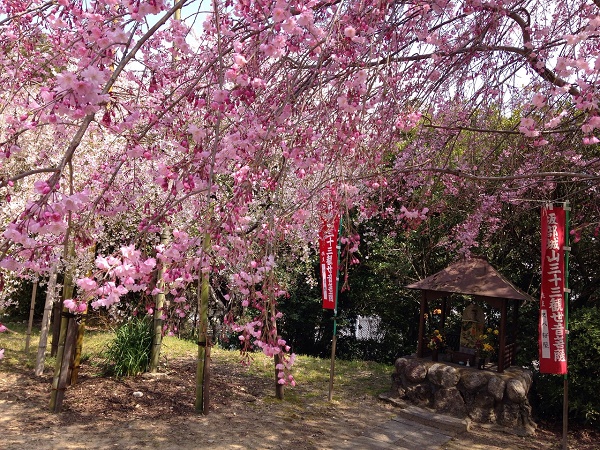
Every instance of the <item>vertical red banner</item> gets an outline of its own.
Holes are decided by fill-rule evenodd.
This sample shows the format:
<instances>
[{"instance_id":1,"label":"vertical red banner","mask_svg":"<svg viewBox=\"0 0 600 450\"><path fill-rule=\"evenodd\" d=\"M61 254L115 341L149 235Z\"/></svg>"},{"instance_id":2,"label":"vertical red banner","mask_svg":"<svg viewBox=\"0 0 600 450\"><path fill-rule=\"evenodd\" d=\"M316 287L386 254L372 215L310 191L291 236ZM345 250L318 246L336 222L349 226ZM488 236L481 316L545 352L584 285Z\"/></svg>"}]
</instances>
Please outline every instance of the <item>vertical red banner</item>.
<instances>
[{"instance_id":1,"label":"vertical red banner","mask_svg":"<svg viewBox=\"0 0 600 450\"><path fill-rule=\"evenodd\" d=\"M565 241L566 213L564 209L559 207L543 207L541 216L542 254L541 262L542 274L539 326L539 347L540 373L567 374L567 368L566 323L564 297L565 285Z\"/></svg>"},{"instance_id":2,"label":"vertical red banner","mask_svg":"<svg viewBox=\"0 0 600 450\"><path fill-rule=\"evenodd\" d=\"M337 282L338 262L338 251L337 247L340 218L336 215L332 221L323 221L319 235L320 271L321 271L323 308L328 309L336 309Z\"/></svg>"}]
</instances>

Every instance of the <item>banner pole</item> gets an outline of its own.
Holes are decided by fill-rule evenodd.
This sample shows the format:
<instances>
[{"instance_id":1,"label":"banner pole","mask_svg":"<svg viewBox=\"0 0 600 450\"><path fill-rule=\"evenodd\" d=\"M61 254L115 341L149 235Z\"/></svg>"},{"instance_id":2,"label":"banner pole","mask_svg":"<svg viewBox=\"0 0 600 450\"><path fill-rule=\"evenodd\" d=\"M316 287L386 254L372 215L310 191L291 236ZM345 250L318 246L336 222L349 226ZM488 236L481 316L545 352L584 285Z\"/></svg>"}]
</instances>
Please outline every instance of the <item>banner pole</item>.
<instances>
[{"instance_id":1,"label":"banner pole","mask_svg":"<svg viewBox=\"0 0 600 450\"><path fill-rule=\"evenodd\" d=\"M335 304L334 308L333 327L332 347L331 356L330 373L328 397L328 401L331 402L332 400L335 369L335 359L337 339L337 310L338 302L339 280L339 263L341 250L340 239L341 234L342 230L342 218L340 218L339 226L338 231L338 239L336 243L338 254L338 267L335 275L336 279Z\"/></svg>"},{"instance_id":2,"label":"banner pole","mask_svg":"<svg viewBox=\"0 0 600 450\"><path fill-rule=\"evenodd\" d=\"M330 375L329 382L328 401L330 402L332 401L333 391L334 378L335 368L335 358L337 338L336 328L337 324L336 319L337 314L337 310L334 310L333 327L332 348L331 352Z\"/></svg>"},{"instance_id":3,"label":"banner pole","mask_svg":"<svg viewBox=\"0 0 600 450\"><path fill-rule=\"evenodd\" d=\"M570 210L569 201L565 201L564 205L565 211L565 279L564 283L565 319L565 349L567 364L567 370L564 376L563 388L564 392L563 397L563 425L562 448L564 450L568 450L568 365L569 323L568 319L569 303L569 268L570 240L569 228Z\"/></svg>"}]
</instances>

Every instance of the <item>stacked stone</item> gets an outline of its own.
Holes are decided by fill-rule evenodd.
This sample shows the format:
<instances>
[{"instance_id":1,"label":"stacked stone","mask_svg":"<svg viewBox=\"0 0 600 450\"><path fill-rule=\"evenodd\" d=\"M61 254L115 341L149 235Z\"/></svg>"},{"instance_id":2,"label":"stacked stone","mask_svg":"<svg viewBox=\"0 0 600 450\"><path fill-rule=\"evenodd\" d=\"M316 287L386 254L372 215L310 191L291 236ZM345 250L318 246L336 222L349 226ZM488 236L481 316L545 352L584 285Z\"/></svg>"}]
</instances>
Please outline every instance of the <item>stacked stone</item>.
<instances>
[{"instance_id":1,"label":"stacked stone","mask_svg":"<svg viewBox=\"0 0 600 450\"><path fill-rule=\"evenodd\" d=\"M431 408L438 412L461 418L469 417L473 422L497 424L514 429L523 434L529 434L535 431L536 426L531 417L531 409L528 399L528 393L533 381L531 371L513 366L502 373L430 361L411 357L401 357L396 362L392 388L393 394L414 404Z\"/></svg>"}]
</instances>

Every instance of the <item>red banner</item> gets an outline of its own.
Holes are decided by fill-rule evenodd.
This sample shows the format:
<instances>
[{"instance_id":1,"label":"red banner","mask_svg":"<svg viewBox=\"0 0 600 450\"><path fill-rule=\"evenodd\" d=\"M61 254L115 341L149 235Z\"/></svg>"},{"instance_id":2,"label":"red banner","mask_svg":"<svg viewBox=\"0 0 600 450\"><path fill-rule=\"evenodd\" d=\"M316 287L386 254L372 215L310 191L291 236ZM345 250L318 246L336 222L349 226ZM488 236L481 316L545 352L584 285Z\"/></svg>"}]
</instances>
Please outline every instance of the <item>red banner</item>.
<instances>
[{"instance_id":1,"label":"red banner","mask_svg":"<svg viewBox=\"0 0 600 450\"><path fill-rule=\"evenodd\" d=\"M567 374L566 324L564 299L565 281L565 238L566 214L563 208L550 207L542 209L541 226L542 244L541 248L542 252L541 264L542 270L542 277L540 303L539 332L539 345L540 373Z\"/></svg>"},{"instance_id":2,"label":"red banner","mask_svg":"<svg viewBox=\"0 0 600 450\"><path fill-rule=\"evenodd\" d=\"M336 309L338 261L338 250L337 248L338 234L340 219L338 215L331 222L323 221L319 236L320 269L321 271L323 308L328 309Z\"/></svg>"}]
</instances>

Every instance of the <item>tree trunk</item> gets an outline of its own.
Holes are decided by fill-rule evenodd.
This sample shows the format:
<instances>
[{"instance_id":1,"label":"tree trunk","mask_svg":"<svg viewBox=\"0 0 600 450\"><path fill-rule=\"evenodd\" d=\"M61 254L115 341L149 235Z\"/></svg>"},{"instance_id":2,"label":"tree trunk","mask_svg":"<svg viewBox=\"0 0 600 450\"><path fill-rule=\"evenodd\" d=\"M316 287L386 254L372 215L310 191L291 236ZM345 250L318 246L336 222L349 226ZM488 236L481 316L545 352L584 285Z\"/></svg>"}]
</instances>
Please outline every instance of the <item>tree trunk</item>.
<instances>
[{"instance_id":1,"label":"tree trunk","mask_svg":"<svg viewBox=\"0 0 600 450\"><path fill-rule=\"evenodd\" d=\"M40 337L37 356L36 360L35 373L36 376L41 376L44 369L45 353L47 345L48 332L56 288L57 274L56 264L54 265L51 270L49 281L47 287L45 304L42 322L41 326Z\"/></svg>"},{"instance_id":2,"label":"tree trunk","mask_svg":"<svg viewBox=\"0 0 600 450\"><path fill-rule=\"evenodd\" d=\"M60 338L56 360L55 371L52 384L52 391L50 405L51 411L56 413L61 412L66 389L70 378L70 371L76 337L78 326L72 314L67 311L63 311Z\"/></svg>"},{"instance_id":3,"label":"tree trunk","mask_svg":"<svg viewBox=\"0 0 600 450\"><path fill-rule=\"evenodd\" d=\"M87 308L82 312L80 321L79 323L77 336L75 342L75 350L71 372L70 385L76 384L80 367L81 361L81 357L83 346L83 340L86 326ZM96 248L96 244L93 244L89 249L89 253L93 262L95 254ZM90 269L87 273L88 278L92 276L92 270ZM86 298L86 304L89 299L90 298Z\"/></svg>"},{"instance_id":4,"label":"tree trunk","mask_svg":"<svg viewBox=\"0 0 600 450\"><path fill-rule=\"evenodd\" d=\"M279 371L276 366L281 363L281 356L278 354L274 354L275 378L275 395L278 400L284 400L284 385L279 383L279 379L278 375ZM271 301L270 310L271 318L274 318L272 323L274 328L273 335L278 339L277 334L278 336L277 329L277 325L275 317L276 314L274 301Z\"/></svg>"},{"instance_id":5,"label":"tree trunk","mask_svg":"<svg viewBox=\"0 0 600 450\"><path fill-rule=\"evenodd\" d=\"M83 340L85 332L85 322L87 314L87 310L81 314L81 318L79 324L75 323L77 327L77 333L74 340L74 353L70 367L71 377L70 375L69 385L73 385L76 384L80 367L81 361L81 357L83 345Z\"/></svg>"},{"instance_id":6,"label":"tree trunk","mask_svg":"<svg viewBox=\"0 0 600 450\"><path fill-rule=\"evenodd\" d=\"M72 314L66 309L62 307L62 314L54 318L57 323L60 316L60 330L56 355L56 361L53 380L50 407L53 412L60 412L62 408L62 403L70 369L71 359L73 352L73 344L76 334L76 323ZM61 304L67 299L72 298L74 289L73 284L73 269L72 264L73 262L74 246L72 242L68 246L68 251L65 252L67 256L67 263L64 278L62 299ZM67 333L72 340L67 339Z\"/></svg>"},{"instance_id":7,"label":"tree trunk","mask_svg":"<svg viewBox=\"0 0 600 450\"><path fill-rule=\"evenodd\" d=\"M277 399L279 400L283 400L284 398L284 385L279 383L279 379L278 375L280 371L277 368L277 364L278 366L281 362L281 358L279 354L275 354L274 356L275 374L275 394Z\"/></svg>"},{"instance_id":8,"label":"tree trunk","mask_svg":"<svg viewBox=\"0 0 600 450\"><path fill-rule=\"evenodd\" d=\"M199 313L198 340L198 355L196 379L196 398L195 405L196 411L201 412L205 415L208 414L209 392L209 387L208 383L210 378L209 374L210 340L208 336L208 322L209 284L209 272L204 270L201 263L199 280L198 281L198 309ZM205 232L203 240L203 255L206 255L210 247L211 241L210 234Z\"/></svg>"},{"instance_id":9,"label":"tree trunk","mask_svg":"<svg viewBox=\"0 0 600 450\"><path fill-rule=\"evenodd\" d=\"M166 296L164 292L165 287L163 278L166 270L164 262L161 265L157 275L157 288L161 290L155 297L155 302L153 326L153 341L149 369L150 373L156 373L158 370L160 353L162 342L162 332L163 322L162 318L164 305ZM164 245L168 242L168 230L162 229L160 243Z\"/></svg>"},{"instance_id":10,"label":"tree trunk","mask_svg":"<svg viewBox=\"0 0 600 450\"><path fill-rule=\"evenodd\" d=\"M26 337L25 348L25 352L28 353L29 351L31 335L34 316L34 312L38 283L37 278L33 284L31 299L30 307L30 311L27 332Z\"/></svg>"}]
</instances>

